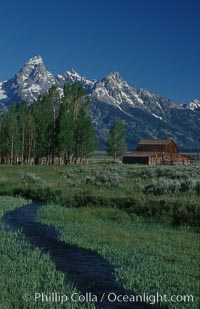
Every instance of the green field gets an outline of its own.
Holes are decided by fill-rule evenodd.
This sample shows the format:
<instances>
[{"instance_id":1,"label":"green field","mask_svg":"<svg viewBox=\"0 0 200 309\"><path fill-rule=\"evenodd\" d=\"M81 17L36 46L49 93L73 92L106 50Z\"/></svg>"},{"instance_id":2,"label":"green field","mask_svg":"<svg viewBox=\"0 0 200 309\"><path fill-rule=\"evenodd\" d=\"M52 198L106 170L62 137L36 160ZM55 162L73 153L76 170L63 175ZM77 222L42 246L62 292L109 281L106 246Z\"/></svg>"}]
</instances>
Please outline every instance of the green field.
<instances>
[{"instance_id":1,"label":"green field","mask_svg":"<svg viewBox=\"0 0 200 309\"><path fill-rule=\"evenodd\" d=\"M46 296L54 291L58 291L62 295L70 295L74 291L76 291L72 283L68 283L64 282L64 274L55 270L55 266L47 254L41 255L41 250L31 248L28 242L25 240L23 235L19 232L12 233L5 230L5 226L1 224L0 227L0 278L0 309L27 308L27 309L38 308L60 308L61 305L55 303L43 302L39 299L35 303L35 293L40 293L45 292ZM10 211L18 207L22 207L31 201L19 198L0 196L0 219L6 211ZM78 307L71 302L63 304L63 308L70 309L74 309ZM83 304L81 308L94 308L94 306L89 304Z\"/></svg>"},{"instance_id":2,"label":"green field","mask_svg":"<svg viewBox=\"0 0 200 309\"><path fill-rule=\"evenodd\" d=\"M199 300L199 253L200 247L198 229L199 225L200 193L200 166L130 166L107 164L90 164L73 166L0 166L0 194L5 195L22 196L33 199L47 201L47 205L41 208L38 213L37 221L54 227L59 231L60 239L66 243L94 251L107 260L113 266L115 279L124 289L127 294L135 293L139 294L148 293L153 295L157 293L171 295L193 295L194 302L176 302L160 303L167 308L198 308ZM39 249L31 249L20 233L1 232L1 270L1 294L7 293L2 308L11 308L13 303L19 304L19 308L24 304L21 295L26 290L33 292L41 288L41 284L45 286L47 290L51 288L70 293L72 287L70 282L64 283L62 273L56 271L53 263L48 255L40 255ZM20 198L0 197L0 212L1 216L7 211L23 205L27 202ZM13 273L12 279L5 274ZM14 299L12 304L8 299ZM79 308L85 308L82 303ZM19 281L24 283L19 286Z\"/></svg>"},{"instance_id":3,"label":"green field","mask_svg":"<svg viewBox=\"0 0 200 309\"><path fill-rule=\"evenodd\" d=\"M190 303L180 307L187 308L196 308L198 294L199 292L199 274L198 270L199 252L199 239L197 234L183 230L176 230L156 224L147 223L143 220L136 217L133 218L122 210L106 208L91 208L71 209L52 204L41 209L39 213L39 220L44 223L58 227L61 235L61 239L67 243L74 244L80 247L94 250L110 261L111 264L115 266L115 277L129 294L133 291L137 294L141 294L145 291L155 294L158 290L160 294L170 294L183 295L194 295L196 300L195 305ZM177 308L173 304L169 304L169 308Z\"/></svg>"},{"instance_id":4,"label":"green field","mask_svg":"<svg viewBox=\"0 0 200 309\"><path fill-rule=\"evenodd\" d=\"M113 207L127 210L131 214L141 216L147 219L174 226L186 226L187 228L198 229L200 217L200 165L182 166L128 166L121 164L116 165L110 164L90 164L86 165L64 166L0 166L0 194L16 196L20 195L35 200L52 201L65 207L80 207L84 206L99 207Z\"/></svg>"}]
</instances>

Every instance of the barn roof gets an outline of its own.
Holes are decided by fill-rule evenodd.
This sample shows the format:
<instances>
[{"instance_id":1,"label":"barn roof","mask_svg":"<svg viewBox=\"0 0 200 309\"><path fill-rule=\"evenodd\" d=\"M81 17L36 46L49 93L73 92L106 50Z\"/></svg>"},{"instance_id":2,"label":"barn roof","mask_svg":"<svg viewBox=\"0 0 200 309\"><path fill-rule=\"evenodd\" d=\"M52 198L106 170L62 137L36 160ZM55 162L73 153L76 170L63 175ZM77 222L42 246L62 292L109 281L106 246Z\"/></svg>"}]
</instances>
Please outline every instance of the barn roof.
<instances>
[{"instance_id":1,"label":"barn roof","mask_svg":"<svg viewBox=\"0 0 200 309\"><path fill-rule=\"evenodd\" d=\"M174 142L174 141L170 139L169 140L153 139L143 139L137 144L139 145L143 144L148 145L165 145L171 142L175 143Z\"/></svg>"}]
</instances>

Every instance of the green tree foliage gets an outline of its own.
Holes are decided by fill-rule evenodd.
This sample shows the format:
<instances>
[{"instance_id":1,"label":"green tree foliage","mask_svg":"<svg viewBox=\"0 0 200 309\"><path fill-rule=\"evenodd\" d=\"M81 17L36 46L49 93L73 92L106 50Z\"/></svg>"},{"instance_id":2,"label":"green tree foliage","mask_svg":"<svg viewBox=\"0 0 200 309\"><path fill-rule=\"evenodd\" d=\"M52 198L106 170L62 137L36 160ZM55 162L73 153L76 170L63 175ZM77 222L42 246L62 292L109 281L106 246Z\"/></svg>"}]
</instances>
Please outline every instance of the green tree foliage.
<instances>
[{"instance_id":1,"label":"green tree foliage","mask_svg":"<svg viewBox=\"0 0 200 309\"><path fill-rule=\"evenodd\" d=\"M18 103L16 112L17 116L17 125L19 132L19 141L18 139L19 150L17 153L18 161L19 159L21 163L31 163L35 150L35 122L33 116L33 114L29 111L28 113L28 106L26 102L23 102L19 104Z\"/></svg>"},{"instance_id":2,"label":"green tree foliage","mask_svg":"<svg viewBox=\"0 0 200 309\"><path fill-rule=\"evenodd\" d=\"M57 137L58 135L57 142L57 149L60 156L66 164L71 162L71 157L73 153L74 141L74 123L71 112L69 108L69 104L64 99L62 104L61 104L59 117L58 120L58 130Z\"/></svg>"},{"instance_id":3,"label":"green tree foliage","mask_svg":"<svg viewBox=\"0 0 200 309\"><path fill-rule=\"evenodd\" d=\"M36 163L41 163L41 158L45 157L46 159L46 164L48 160L48 143L49 145L48 138L48 134L49 134L48 130L50 126L50 113L48 103L47 95L45 94L44 96L39 98L37 102L33 103L30 108L30 112L32 115L34 120L35 126L35 150L34 155Z\"/></svg>"},{"instance_id":4,"label":"green tree foliage","mask_svg":"<svg viewBox=\"0 0 200 309\"><path fill-rule=\"evenodd\" d=\"M121 156L127 151L127 147L125 135L125 132L123 124L121 121L117 120L114 124L110 130L107 142L107 153L114 158L114 163L116 162L117 158Z\"/></svg>"},{"instance_id":5,"label":"green tree foliage","mask_svg":"<svg viewBox=\"0 0 200 309\"><path fill-rule=\"evenodd\" d=\"M0 141L1 147L1 151L4 158L5 163L10 163L11 165L14 163L14 159L16 155L19 150L19 129L17 119L17 108L15 104L13 104L10 109L8 114L7 112L3 119L1 127L1 143Z\"/></svg>"},{"instance_id":6,"label":"green tree foliage","mask_svg":"<svg viewBox=\"0 0 200 309\"><path fill-rule=\"evenodd\" d=\"M94 150L97 146L97 142L95 138L95 133L94 131L92 122L90 117L87 112L84 108L81 108L81 109L78 116L77 121L75 128L74 140L75 144L75 152L74 157L75 155L75 161L79 160L77 159L79 158L81 162L84 157L88 157Z\"/></svg>"},{"instance_id":7,"label":"green tree foliage","mask_svg":"<svg viewBox=\"0 0 200 309\"><path fill-rule=\"evenodd\" d=\"M45 95L39 97L37 101L30 104L24 102L11 105L10 109L0 117L0 162L13 164L14 163L31 164L35 163L54 164L55 157L59 157L61 162L68 163L75 162L89 156L96 146L94 129L89 113L89 101L86 95L85 90L81 85L75 84L65 84L63 92L62 98L57 87L54 84Z\"/></svg>"},{"instance_id":8,"label":"green tree foliage","mask_svg":"<svg viewBox=\"0 0 200 309\"><path fill-rule=\"evenodd\" d=\"M83 157L87 157L96 147L95 139L95 135L92 122L88 112L90 103L85 93L85 89L81 85L75 84L66 84L64 87L64 93L60 110L60 115L58 119L58 126L59 130L58 137L58 149L60 154L63 158L64 162L69 163L73 161L76 162L79 160L82 161Z\"/></svg>"}]
</instances>

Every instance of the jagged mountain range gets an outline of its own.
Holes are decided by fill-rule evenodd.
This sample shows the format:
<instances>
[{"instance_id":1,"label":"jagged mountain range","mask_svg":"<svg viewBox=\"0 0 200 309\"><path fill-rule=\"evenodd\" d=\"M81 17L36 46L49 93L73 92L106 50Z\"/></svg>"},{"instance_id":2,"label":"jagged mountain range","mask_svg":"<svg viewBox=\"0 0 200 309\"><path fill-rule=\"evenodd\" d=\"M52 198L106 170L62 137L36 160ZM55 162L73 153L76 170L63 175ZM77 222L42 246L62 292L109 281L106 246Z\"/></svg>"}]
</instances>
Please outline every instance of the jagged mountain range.
<instances>
[{"instance_id":1,"label":"jagged mountain range","mask_svg":"<svg viewBox=\"0 0 200 309\"><path fill-rule=\"evenodd\" d=\"M14 102L24 101L33 102L38 96L44 94L54 83L58 86L62 94L63 85L67 82L79 83L84 86L88 95L91 99L91 107L90 111L94 124L96 132L102 146L104 145L110 128L116 118L120 119L124 122L127 133L127 141L130 149L134 148L139 139L144 138L159 138L166 139L171 138L175 140L179 147L186 148L200 149L200 101L196 99L186 104L177 104L168 99L150 92L141 88L136 88L129 86L127 82L122 79L118 72L111 73L99 81L93 80L91 81L81 76L72 69L62 74L54 75L46 69L45 65L41 56L37 56L28 60L16 75L10 79L0 83L0 113L5 112L10 104Z\"/></svg>"}]
</instances>

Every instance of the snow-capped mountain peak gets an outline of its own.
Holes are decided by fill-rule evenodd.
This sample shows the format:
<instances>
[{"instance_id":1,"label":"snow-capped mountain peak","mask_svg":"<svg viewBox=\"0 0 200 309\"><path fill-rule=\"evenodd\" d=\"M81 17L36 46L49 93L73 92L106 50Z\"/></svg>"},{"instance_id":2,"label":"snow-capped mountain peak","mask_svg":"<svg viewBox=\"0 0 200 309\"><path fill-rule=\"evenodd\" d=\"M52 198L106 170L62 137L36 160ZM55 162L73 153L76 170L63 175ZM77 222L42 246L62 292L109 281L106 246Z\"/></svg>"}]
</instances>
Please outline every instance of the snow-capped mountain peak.
<instances>
[{"instance_id":1,"label":"snow-capped mountain peak","mask_svg":"<svg viewBox=\"0 0 200 309\"><path fill-rule=\"evenodd\" d=\"M72 67L70 70L66 72L68 75L74 76L78 78L81 78L80 74L78 74Z\"/></svg>"},{"instance_id":2,"label":"snow-capped mountain peak","mask_svg":"<svg viewBox=\"0 0 200 309\"><path fill-rule=\"evenodd\" d=\"M45 65L41 56L36 56L34 57L29 59L22 68L16 75L17 79L19 79L19 81L22 81L29 80L29 82L37 82L42 79L46 80L45 81L50 78L53 80L54 80L54 75L49 72L46 69Z\"/></svg>"},{"instance_id":3,"label":"snow-capped mountain peak","mask_svg":"<svg viewBox=\"0 0 200 309\"><path fill-rule=\"evenodd\" d=\"M83 77L72 68L64 73L65 74L60 74L56 75L56 82L58 86L62 88L66 82L75 83L77 83L83 85L88 93L90 92L92 87L95 83L96 82L95 80L91 81Z\"/></svg>"},{"instance_id":4,"label":"snow-capped mountain peak","mask_svg":"<svg viewBox=\"0 0 200 309\"><path fill-rule=\"evenodd\" d=\"M193 111L198 110L200 110L200 100L196 99L194 99L194 100L189 102L186 106L186 108L187 108Z\"/></svg>"},{"instance_id":5,"label":"snow-capped mountain peak","mask_svg":"<svg viewBox=\"0 0 200 309\"><path fill-rule=\"evenodd\" d=\"M90 110L97 134L101 141L105 142L109 129L117 117L125 123L128 138L135 143L141 138L173 138L183 145L187 142L187 144L196 146L198 142L197 138L200 134L199 130L200 116L200 101L196 99L184 105L175 104L170 100L150 92L142 88L135 88L131 86L122 78L118 72L112 72L99 81L93 80L92 81L82 76L73 69L68 70L61 74L55 76L46 69L43 58L39 55L29 59L17 74L11 79L0 83L0 114L5 112L8 108L8 105L14 102L25 101L32 102L38 98L38 96L43 94L54 84L58 85L61 95L63 87L66 82L77 83L83 85L91 99L91 110Z\"/></svg>"},{"instance_id":6,"label":"snow-capped mountain peak","mask_svg":"<svg viewBox=\"0 0 200 309\"><path fill-rule=\"evenodd\" d=\"M25 100L29 102L36 100L38 96L45 93L55 82L55 77L51 72L47 71L45 65L41 56L36 56L29 59L25 64L13 78L4 82L0 83L0 99L1 103L8 103L12 101L18 102L19 101Z\"/></svg>"},{"instance_id":7,"label":"snow-capped mountain peak","mask_svg":"<svg viewBox=\"0 0 200 309\"><path fill-rule=\"evenodd\" d=\"M165 114L169 108L182 109L186 108L195 111L200 109L200 101L196 100L192 101L185 106L178 105L165 98L161 97L142 88L138 89L130 86L121 76L118 72L114 71L105 76L102 80L98 81L94 80L92 81L82 76L73 69L67 70L65 73L54 76L51 72L47 71L42 56L38 55L29 59L17 74L11 79L0 83L0 103L7 104L12 101L19 102L17 101L25 100L30 102L36 100L38 96L44 94L53 84L57 84L61 92L63 87L66 82L74 83L78 83L84 86L87 92L90 96L93 102L104 102L128 113L133 108L138 108L144 110L156 118L163 120L165 119Z\"/></svg>"},{"instance_id":8,"label":"snow-capped mountain peak","mask_svg":"<svg viewBox=\"0 0 200 309\"><path fill-rule=\"evenodd\" d=\"M39 65L44 64L43 58L39 55L35 56L31 58L26 62L25 66L28 65Z\"/></svg>"},{"instance_id":9,"label":"snow-capped mountain peak","mask_svg":"<svg viewBox=\"0 0 200 309\"><path fill-rule=\"evenodd\" d=\"M110 80L114 80L118 82L123 80L122 79L122 78L118 72L112 72L108 74L105 78L105 79Z\"/></svg>"}]
</instances>

